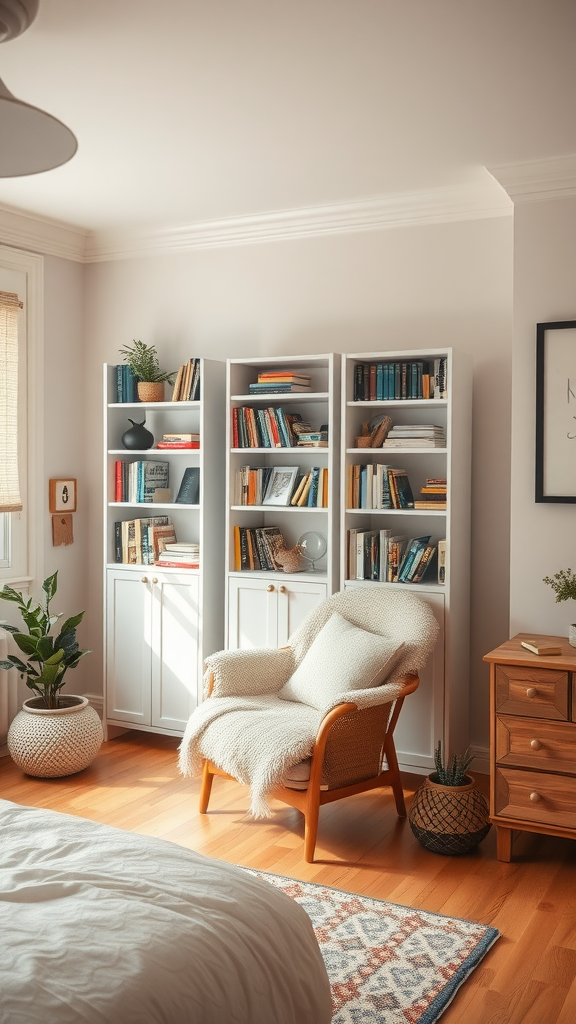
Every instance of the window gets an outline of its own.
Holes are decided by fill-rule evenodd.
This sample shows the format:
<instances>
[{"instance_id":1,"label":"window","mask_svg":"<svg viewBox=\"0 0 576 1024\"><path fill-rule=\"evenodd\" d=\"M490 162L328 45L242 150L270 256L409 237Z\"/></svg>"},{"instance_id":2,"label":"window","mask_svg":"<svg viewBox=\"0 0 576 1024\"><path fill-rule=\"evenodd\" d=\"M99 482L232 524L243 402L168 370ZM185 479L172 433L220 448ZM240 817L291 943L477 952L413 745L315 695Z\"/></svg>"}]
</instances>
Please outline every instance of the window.
<instances>
[{"instance_id":1,"label":"window","mask_svg":"<svg viewBox=\"0 0 576 1024\"><path fill-rule=\"evenodd\" d=\"M41 509L37 509L39 470L38 458L41 450L38 441L38 385L42 373L40 324L42 292L43 258L0 246L0 292L16 293L23 306L17 311L18 327L18 478L22 507L20 511L0 512L0 586L5 582L23 582L39 574L41 567L37 564L41 548L40 542L42 521Z\"/></svg>"}]
</instances>

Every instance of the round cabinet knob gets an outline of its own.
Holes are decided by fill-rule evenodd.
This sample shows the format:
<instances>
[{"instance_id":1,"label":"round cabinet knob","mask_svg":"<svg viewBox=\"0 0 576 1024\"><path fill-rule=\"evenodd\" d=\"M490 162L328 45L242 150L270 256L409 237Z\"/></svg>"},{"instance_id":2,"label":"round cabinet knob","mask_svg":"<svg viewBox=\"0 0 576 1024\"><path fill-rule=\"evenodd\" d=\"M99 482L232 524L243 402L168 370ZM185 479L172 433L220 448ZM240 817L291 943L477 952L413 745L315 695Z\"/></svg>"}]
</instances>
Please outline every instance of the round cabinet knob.
<instances>
[{"instance_id":1,"label":"round cabinet knob","mask_svg":"<svg viewBox=\"0 0 576 1024\"><path fill-rule=\"evenodd\" d=\"M142 576L141 582L145 584L148 583L148 577L144 576L143 578Z\"/></svg>"},{"instance_id":2,"label":"round cabinet knob","mask_svg":"<svg viewBox=\"0 0 576 1024\"><path fill-rule=\"evenodd\" d=\"M273 592L275 589L274 585L273 584L269 584L267 587L267 591L269 592Z\"/></svg>"},{"instance_id":3,"label":"round cabinet knob","mask_svg":"<svg viewBox=\"0 0 576 1024\"><path fill-rule=\"evenodd\" d=\"M287 593L287 588L283 585L279 587L279 591L282 595L283 594Z\"/></svg>"},{"instance_id":4,"label":"round cabinet knob","mask_svg":"<svg viewBox=\"0 0 576 1024\"><path fill-rule=\"evenodd\" d=\"M159 583L158 582L158 579L155 577L152 578L152 583L155 584Z\"/></svg>"},{"instance_id":5,"label":"round cabinet knob","mask_svg":"<svg viewBox=\"0 0 576 1024\"><path fill-rule=\"evenodd\" d=\"M533 698L537 696L537 689L533 687L529 687L526 691L526 696L530 698Z\"/></svg>"},{"instance_id":6,"label":"round cabinet knob","mask_svg":"<svg viewBox=\"0 0 576 1024\"><path fill-rule=\"evenodd\" d=\"M535 791L531 793L530 794L530 801L534 803L538 802L542 799L539 793Z\"/></svg>"},{"instance_id":7,"label":"round cabinet knob","mask_svg":"<svg viewBox=\"0 0 576 1024\"><path fill-rule=\"evenodd\" d=\"M541 749L542 745L541 742L537 739L533 739L530 744L531 748L536 751Z\"/></svg>"}]
</instances>

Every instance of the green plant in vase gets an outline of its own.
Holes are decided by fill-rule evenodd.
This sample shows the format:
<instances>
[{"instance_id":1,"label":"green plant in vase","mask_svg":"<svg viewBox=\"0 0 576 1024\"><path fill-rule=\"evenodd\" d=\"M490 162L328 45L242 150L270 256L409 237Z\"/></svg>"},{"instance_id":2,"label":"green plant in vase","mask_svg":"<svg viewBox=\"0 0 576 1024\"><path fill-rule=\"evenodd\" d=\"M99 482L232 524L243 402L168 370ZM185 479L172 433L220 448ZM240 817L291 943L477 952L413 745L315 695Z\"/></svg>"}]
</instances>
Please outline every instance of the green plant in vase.
<instances>
[{"instance_id":1,"label":"green plant in vase","mask_svg":"<svg viewBox=\"0 0 576 1024\"><path fill-rule=\"evenodd\" d=\"M120 349L120 353L130 368L137 382L139 397L141 401L162 401L164 396L164 383L167 382L173 385L176 375L174 371L167 372L160 369L158 354L155 345L147 345L140 340L133 340L132 346L126 346Z\"/></svg>"},{"instance_id":2,"label":"green plant in vase","mask_svg":"<svg viewBox=\"0 0 576 1024\"><path fill-rule=\"evenodd\" d=\"M442 785L452 787L457 787L467 785L470 780L466 773L473 759L473 755L470 755L468 751L463 755L456 753L453 756L451 762L445 765L442 750L442 742L439 740L434 752L434 759L436 770L436 777L432 780Z\"/></svg>"},{"instance_id":3,"label":"green plant in vase","mask_svg":"<svg viewBox=\"0 0 576 1024\"><path fill-rule=\"evenodd\" d=\"M8 655L8 661L0 661L0 668L10 669L15 666L21 674L26 676L26 683L43 701L46 709L55 709L59 706L58 695L65 682L64 676L68 669L75 668L83 657L92 652L80 649L76 636L76 628L83 619L84 611L66 619L55 636L51 632L62 617L62 613L54 615L50 613L50 603L57 593L57 572L43 581L42 588L45 597L44 604L35 604L32 598L25 599L23 594L8 586L0 590L0 598L17 604L28 633L5 622L0 623L3 628L12 633L17 646L27 658L27 663L15 655Z\"/></svg>"},{"instance_id":4,"label":"green plant in vase","mask_svg":"<svg viewBox=\"0 0 576 1024\"><path fill-rule=\"evenodd\" d=\"M560 570L551 576L544 577L543 582L550 586L554 591L556 595L555 601L557 603L569 600L576 600L576 575L572 569L569 568ZM569 643L576 648L576 623L569 624Z\"/></svg>"}]
</instances>

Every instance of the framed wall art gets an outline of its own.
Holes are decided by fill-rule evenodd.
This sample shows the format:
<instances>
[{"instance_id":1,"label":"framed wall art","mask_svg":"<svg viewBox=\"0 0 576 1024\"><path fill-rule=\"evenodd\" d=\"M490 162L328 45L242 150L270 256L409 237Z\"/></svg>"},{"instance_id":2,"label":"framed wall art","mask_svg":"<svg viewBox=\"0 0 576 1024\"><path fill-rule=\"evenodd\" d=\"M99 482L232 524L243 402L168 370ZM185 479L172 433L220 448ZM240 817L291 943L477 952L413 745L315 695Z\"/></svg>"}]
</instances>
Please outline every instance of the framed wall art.
<instances>
[{"instance_id":1,"label":"framed wall art","mask_svg":"<svg viewBox=\"0 0 576 1024\"><path fill-rule=\"evenodd\" d=\"M576 503L576 320L541 323L537 324L536 405L536 445L535 502Z\"/></svg>"},{"instance_id":2,"label":"framed wall art","mask_svg":"<svg viewBox=\"0 0 576 1024\"><path fill-rule=\"evenodd\" d=\"M49 510L52 513L69 512L75 512L77 505L77 483L76 479L50 479L49 484Z\"/></svg>"}]
</instances>

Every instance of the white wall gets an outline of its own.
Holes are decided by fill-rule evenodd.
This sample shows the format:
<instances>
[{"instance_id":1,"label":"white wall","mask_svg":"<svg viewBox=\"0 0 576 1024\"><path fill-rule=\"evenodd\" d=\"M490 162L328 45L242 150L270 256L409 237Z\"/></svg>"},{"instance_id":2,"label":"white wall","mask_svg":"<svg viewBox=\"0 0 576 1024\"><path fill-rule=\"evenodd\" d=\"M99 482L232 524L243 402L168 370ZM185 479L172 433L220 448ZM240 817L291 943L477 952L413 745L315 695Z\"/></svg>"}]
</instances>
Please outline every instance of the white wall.
<instances>
[{"instance_id":1,"label":"white wall","mask_svg":"<svg viewBox=\"0 0 576 1024\"><path fill-rule=\"evenodd\" d=\"M240 356L452 346L473 353L474 377L472 668L472 743L488 746L487 682L481 655L506 638L508 629L510 372L511 358L512 220L507 218L196 251L189 253L89 265L86 269L86 476L90 502L88 529L90 646L100 653L102 609L101 522L101 362L119 362L118 349L135 338L157 345L166 368L173 369L192 354L219 359ZM91 673L101 672L101 655L90 657ZM100 690L102 677L94 675L88 690Z\"/></svg>"},{"instance_id":2,"label":"white wall","mask_svg":"<svg viewBox=\"0 0 576 1024\"><path fill-rule=\"evenodd\" d=\"M576 606L573 601L557 604L552 590L542 582L542 578L566 567L576 568L576 510L573 504L535 503L534 494L536 324L540 322L576 319L576 198L516 205L515 211L512 460L511 575L510 622L511 635L519 631L533 632L567 636L569 623L576 621Z\"/></svg>"}]
</instances>

